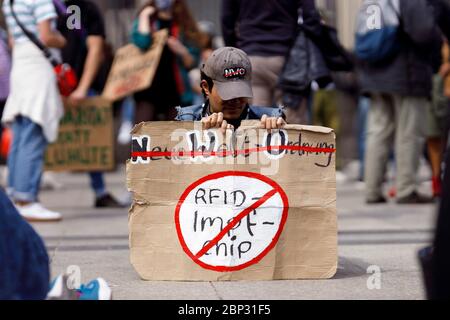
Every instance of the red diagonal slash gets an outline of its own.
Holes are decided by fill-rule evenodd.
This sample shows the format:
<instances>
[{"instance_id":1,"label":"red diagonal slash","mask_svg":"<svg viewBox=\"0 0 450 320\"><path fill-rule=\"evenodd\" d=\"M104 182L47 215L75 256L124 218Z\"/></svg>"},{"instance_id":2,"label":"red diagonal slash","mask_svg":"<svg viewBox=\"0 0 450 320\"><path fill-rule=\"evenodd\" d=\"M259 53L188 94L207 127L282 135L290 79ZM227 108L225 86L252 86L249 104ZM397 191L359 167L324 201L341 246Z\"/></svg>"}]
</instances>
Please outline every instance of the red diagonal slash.
<instances>
[{"instance_id":1,"label":"red diagonal slash","mask_svg":"<svg viewBox=\"0 0 450 320\"><path fill-rule=\"evenodd\" d=\"M261 198L249 207L244 210L231 221L220 233L196 254L196 258L200 258L206 253L215 245L234 227L244 218L267 201L274 195L278 192L274 188L268 192Z\"/></svg>"}]
</instances>

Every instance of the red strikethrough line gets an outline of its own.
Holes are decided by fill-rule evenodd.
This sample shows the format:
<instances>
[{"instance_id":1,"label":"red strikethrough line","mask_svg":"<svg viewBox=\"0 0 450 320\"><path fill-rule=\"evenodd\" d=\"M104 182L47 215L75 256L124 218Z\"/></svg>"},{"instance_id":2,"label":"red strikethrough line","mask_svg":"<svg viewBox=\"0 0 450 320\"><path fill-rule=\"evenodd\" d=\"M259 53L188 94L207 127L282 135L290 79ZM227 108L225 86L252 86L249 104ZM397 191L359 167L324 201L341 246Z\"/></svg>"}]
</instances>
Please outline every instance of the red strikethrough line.
<instances>
[{"instance_id":1,"label":"red strikethrough line","mask_svg":"<svg viewBox=\"0 0 450 320\"><path fill-rule=\"evenodd\" d=\"M267 193L261 198L249 207L244 210L231 221L222 231L201 250L196 254L196 258L201 258L205 254L215 245L235 226L244 218L251 213L251 212L259 207L278 192L274 189L273 189Z\"/></svg>"},{"instance_id":2,"label":"red strikethrough line","mask_svg":"<svg viewBox=\"0 0 450 320\"><path fill-rule=\"evenodd\" d=\"M269 151L285 151L283 150L292 151L303 151L307 153L335 153L337 149L331 148L301 147L299 146L269 146L267 147L262 147L247 149L231 151L223 150L225 151L202 152L204 151L181 151L173 152L169 151L165 152L161 151L132 152L131 156L134 158L140 157L145 158L150 157L183 157L187 156L194 157L202 156L209 157L220 156L225 157L229 156L246 154Z\"/></svg>"}]
</instances>

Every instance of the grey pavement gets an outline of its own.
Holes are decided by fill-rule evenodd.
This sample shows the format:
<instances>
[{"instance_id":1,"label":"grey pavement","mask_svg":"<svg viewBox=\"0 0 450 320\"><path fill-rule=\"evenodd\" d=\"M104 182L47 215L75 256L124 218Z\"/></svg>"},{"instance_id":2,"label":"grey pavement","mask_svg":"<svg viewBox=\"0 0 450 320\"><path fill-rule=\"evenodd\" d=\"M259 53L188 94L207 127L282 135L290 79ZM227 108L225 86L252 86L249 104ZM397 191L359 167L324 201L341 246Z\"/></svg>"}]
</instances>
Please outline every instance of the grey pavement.
<instances>
[{"instance_id":1,"label":"grey pavement","mask_svg":"<svg viewBox=\"0 0 450 320\"><path fill-rule=\"evenodd\" d=\"M191 299L195 300L224 299L264 300L281 299L425 299L420 269L417 258L417 251L429 243L432 238L435 220L435 205L409 206L399 206L392 202L386 205L366 206L363 200L363 184L339 178L338 190L339 267L336 276L330 280L272 281L256 282L210 282L202 283L180 282L147 282L140 279L129 262L127 209L93 209L94 201L87 174L75 174L63 173L56 177L63 185L61 189L41 192L41 200L45 205L64 214L64 221L54 224L33 224L43 237L48 248L53 276L63 273L71 265L79 266L83 282L101 276L111 285L114 299ZM119 198L126 195L124 167L106 176L108 188ZM380 268L380 288L370 290L366 284L372 274L367 271L371 265ZM424 169L421 175L424 180L429 173ZM424 183L422 187L427 190L430 183Z\"/></svg>"}]
</instances>

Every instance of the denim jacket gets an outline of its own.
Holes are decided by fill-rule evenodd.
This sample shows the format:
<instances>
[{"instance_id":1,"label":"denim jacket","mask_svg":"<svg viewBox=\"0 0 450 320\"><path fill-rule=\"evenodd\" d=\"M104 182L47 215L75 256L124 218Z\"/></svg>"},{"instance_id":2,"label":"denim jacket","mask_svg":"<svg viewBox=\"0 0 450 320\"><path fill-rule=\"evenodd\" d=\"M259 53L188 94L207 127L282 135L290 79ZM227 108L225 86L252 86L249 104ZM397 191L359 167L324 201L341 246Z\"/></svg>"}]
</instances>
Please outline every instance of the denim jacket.
<instances>
[{"instance_id":1,"label":"denim jacket","mask_svg":"<svg viewBox=\"0 0 450 320\"><path fill-rule=\"evenodd\" d=\"M200 121L204 117L209 116L209 101L207 101L202 105L197 105L186 107L176 107L178 113L175 120L180 121ZM282 107L267 107L247 106L247 110L243 114L242 120L257 120L261 119L264 114L270 117L280 117L285 118L284 112Z\"/></svg>"}]
</instances>

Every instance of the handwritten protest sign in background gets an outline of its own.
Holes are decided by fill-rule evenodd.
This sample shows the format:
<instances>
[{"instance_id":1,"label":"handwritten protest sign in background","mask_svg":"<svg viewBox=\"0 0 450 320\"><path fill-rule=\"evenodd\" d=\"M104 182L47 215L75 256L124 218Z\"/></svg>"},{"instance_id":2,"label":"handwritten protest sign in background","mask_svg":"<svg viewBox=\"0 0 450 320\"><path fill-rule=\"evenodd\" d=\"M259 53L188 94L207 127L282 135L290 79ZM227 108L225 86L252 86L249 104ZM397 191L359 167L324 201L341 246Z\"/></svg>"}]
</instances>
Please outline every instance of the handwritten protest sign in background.
<instances>
[{"instance_id":1,"label":"handwritten protest sign in background","mask_svg":"<svg viewBox=\"0 0 450 320\"><path fill-rule=\"evenodd\" d=\"M192 122L141 123L133 131L133 145L132 156L127 165L127 183L135 197L129 216L131 263L142 278L148 280L203 281L232 280L319 279L333 277L337 268L337 242L335 156L335 136L331 129L318 127L288 126L283 130L270 133L259 129L259 122L246 122L235 132L229 131L225 137L215 129L201 132Z\"/></svg>"},{"instance_id":2,"label":"handwritten protest sign in background","mask_svg":"<svg viewBox=\"0 0 450 320\"><path fill-rule=\"evenodd\" d=\"M166 29L155 32L152 36L152 46L148 51L142 52L139 48L132 44L127 45L117 50L102 96L111 101L115 101L150 87L159 64L162 52L167 40L168 34Z\"/></svg>"},{"instance_id":3,"label":"handwritten protest sign in background","mask_svg":"<svg viewBox=\"0 0 450 320\"><path fill-rule=\"evenodd\" d=\"M99 97L94 97L86 99L77 106L65 106L65 114L60 123L58 139L56 142L48 146L45 157L45 169L49 171L105 171L114 169L114 140L112 107L110 102Z\"/></svg>"}]
</instances>

